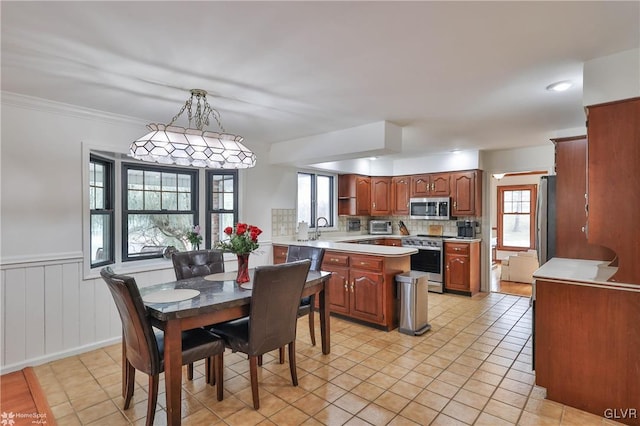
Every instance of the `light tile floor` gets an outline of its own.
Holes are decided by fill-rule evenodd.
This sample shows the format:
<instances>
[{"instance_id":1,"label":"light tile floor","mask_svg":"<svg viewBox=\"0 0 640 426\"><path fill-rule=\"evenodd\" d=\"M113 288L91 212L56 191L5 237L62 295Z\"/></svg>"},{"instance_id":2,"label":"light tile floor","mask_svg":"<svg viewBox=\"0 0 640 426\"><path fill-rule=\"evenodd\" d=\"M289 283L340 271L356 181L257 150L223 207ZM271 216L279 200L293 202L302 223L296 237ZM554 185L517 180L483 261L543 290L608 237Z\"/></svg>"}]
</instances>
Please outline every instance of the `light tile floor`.
<instances>
[{"instance_id":1,"label":"light tile floor","mask_svg":"<svg viewBox=\"0 0 640 426\"><path fill-rule=\"evenodd\" d=\"M280 365L275 356L266 356L259 373L261 409L257 411L252 408L248 361L240 354L225 353L224 401L217 402L214 388L205 384L202 362L197 365L194 381L184 381L182 411L184 425L299 425L427 425L559 425L614 425L612 421L544 399L545 389L534 386L534 375L531 370L531 312L528 298L494 293L468 297L429 293L429 317L432 330L420 337L406 336L395 331L387 332L331 317L331 355L322 355L320 348L310 346L306 316L300 319L297 344L299 387L291 386L288 364ZM138 372L136 388L131 408L124 411L121 393L121 348L119 344L35 367L36 372L59 425L110 425L145 424L147 376ZM164 382L161 378L159 400L155 424L166 425Z\"/></svg>"}]
</instances>

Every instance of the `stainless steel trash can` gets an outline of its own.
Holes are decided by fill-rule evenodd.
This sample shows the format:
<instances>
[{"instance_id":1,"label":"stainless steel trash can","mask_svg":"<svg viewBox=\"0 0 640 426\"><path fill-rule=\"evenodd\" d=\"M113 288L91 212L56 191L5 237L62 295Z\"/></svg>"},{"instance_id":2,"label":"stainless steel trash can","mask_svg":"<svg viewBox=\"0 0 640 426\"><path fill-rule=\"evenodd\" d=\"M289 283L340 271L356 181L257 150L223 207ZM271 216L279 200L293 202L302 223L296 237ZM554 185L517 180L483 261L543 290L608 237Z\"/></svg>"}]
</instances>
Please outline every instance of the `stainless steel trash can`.
<instances>
[{"instance_id":1,"label":"stainless steel trash can","mask_svg":"<svg viewBox=\"0 0 640 426\"><path fill-rule=\"evenodd\" d=\"M422 335L432 327L428 323L428 284L427 273L419 271L409 271L395 276L398 287L398 292L400 300L400 305L399 332L404 334L413 335Z\"/></svg>"}]
</instances>

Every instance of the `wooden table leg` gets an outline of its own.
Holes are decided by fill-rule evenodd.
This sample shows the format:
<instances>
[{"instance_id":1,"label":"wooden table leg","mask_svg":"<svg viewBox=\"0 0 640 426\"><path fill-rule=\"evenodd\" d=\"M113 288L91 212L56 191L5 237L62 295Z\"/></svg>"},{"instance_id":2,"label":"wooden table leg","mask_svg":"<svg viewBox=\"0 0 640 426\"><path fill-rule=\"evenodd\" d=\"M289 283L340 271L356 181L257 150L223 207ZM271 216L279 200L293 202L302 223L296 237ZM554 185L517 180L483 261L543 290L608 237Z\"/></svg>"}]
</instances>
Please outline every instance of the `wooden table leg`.
<instances>
[{"instance_id":1,"label":"wooden table leg","mask_svg":"<svg viewBox=\"0 0 640 426\"><path fill-rule=\"evenodd\" d=\"M182 348L181 329L179 320L176 320L167 322L164 332L164 350L165 372L166 399L167 409L167 424L170 426L181 424L181 403L182 361Z\"/></svg>"},{"instance_id":2,"label":"wooden table leg","mask_svg":"<svg viewBox=\"0 0 640 426\"><path fill-rule=\"evenodd\" d=\"M328 281L324 281L322 288L319 294L319 303L320 319L322 350L323 354L330 354L330 320L329 297L329 288Z\"/></svg>"}]
</instances>

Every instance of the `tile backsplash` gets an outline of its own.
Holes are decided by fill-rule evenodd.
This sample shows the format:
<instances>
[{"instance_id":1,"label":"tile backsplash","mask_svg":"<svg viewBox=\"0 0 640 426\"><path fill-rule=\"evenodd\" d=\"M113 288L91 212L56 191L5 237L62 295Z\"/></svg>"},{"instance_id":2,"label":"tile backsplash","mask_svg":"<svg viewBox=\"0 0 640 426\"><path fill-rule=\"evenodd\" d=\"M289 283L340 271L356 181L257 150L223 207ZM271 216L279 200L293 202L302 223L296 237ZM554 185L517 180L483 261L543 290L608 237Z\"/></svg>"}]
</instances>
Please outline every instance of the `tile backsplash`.
<instances>
[{"instance_id":1,"label":"tile backsplash","mask_svg":"<svg viewBox=\"0 0 640 426\"><path fill-rule=\"evenodd\" d=\"M399 234L399 221L402 220L411 234L428 234L429 225L439 225L443 226L443 234L451 236L457 235L457 230L456 221L467 219L477 221L481 226L481 218L473 217L460 217L455 220L444 221L440 220L413 220L406 216L391 216L381 217L359 216L339 216L337 224L337 232L347 232L347 219L352 218L359 218L361 222L361 228L359 233L365 234L368 233L368 228L369 220L373 219L380 220L390 220L392 223L393 234ZM274 237L295 235L297 232L297 216L296 209L272 209L272 234ZM355 234L359 232L351 231ZM310 224L310 227L314 225Z\"/></svg>"}]
</instances>

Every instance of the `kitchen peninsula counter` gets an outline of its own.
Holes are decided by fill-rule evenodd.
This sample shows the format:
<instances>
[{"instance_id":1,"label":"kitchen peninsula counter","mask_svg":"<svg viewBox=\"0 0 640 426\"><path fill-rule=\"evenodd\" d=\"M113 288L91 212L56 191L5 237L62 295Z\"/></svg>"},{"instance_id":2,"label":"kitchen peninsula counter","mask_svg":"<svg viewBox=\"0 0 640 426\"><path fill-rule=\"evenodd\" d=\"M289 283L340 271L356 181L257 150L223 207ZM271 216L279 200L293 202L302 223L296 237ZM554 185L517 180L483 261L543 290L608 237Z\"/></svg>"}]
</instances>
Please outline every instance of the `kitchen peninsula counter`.
<instances>
[{"instance_id":1,"label":"kitchen peninsula counter","mask_svg":"<svg viewBox=\"0 0 640 426\"><path fill-rule=\"evenodd\" d=\"M609 262L559 258L553 258L534 272L533 311L534 332L533 339L536 384L547 389L547 399L602 416L618 414L617 421L630 425L640 425L640 336L637 330L640 323L640 284L619 283L606 281L615 273L617 268L608 266Z\"/></svg>"},{"instance_id":2,"label":"kitchen peninsula counter","mask_svg":"<svg viewBox=\"0 0 640 426\"><path fill-rule=\"evenodd\" d=\"M388 331L398 327L398 302L395 276L410 270L411 255L418 252L415 248L374 244L363 244L354 241L386 239L395 237L388 235L360 235L333 236L329 237L323 235L321 240L307 241L298 241L293 238L273 240L273 260L275 264L285 262L289 245L301 245L324 248L325 252L321 270L333 273L326 287L329 293L329 301L331 313L368 323Z\"/></svg>"}]
</instances>

